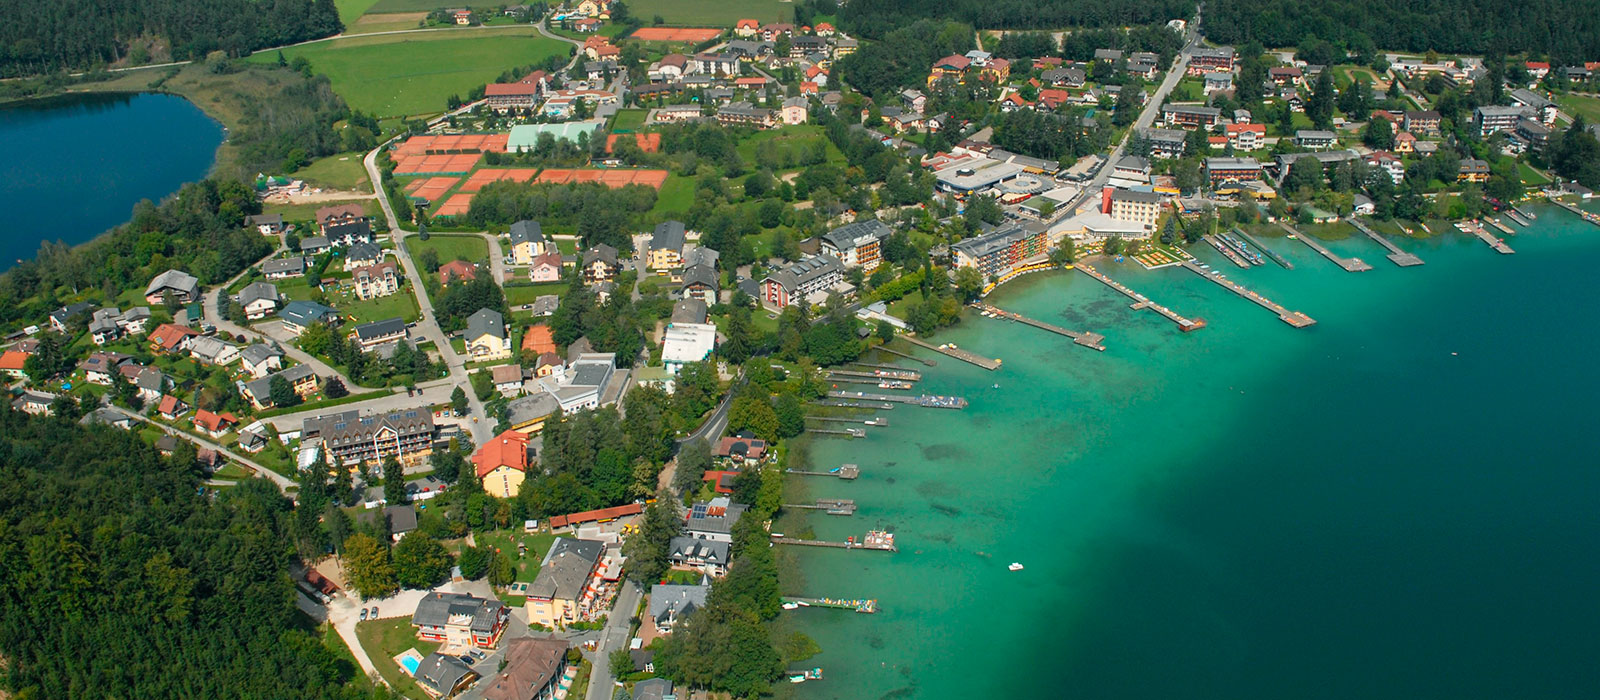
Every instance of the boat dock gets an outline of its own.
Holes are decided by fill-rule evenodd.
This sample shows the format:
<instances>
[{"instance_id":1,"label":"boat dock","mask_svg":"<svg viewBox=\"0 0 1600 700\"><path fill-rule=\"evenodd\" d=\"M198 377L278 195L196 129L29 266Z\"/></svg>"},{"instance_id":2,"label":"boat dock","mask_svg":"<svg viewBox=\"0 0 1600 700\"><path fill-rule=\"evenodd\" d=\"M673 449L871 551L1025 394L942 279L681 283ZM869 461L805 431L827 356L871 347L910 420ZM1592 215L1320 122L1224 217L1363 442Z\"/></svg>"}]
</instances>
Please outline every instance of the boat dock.
<instances>
[{"instance_id":1,"label":"boat dock","mask_svg":"<svg viewBox=\"0 0 1600 700\"><path fill-rule=\"evenodd\" d=\"M1244 258L1235 251L1224 244L1214 236L1210 234L1204 234L1201 239L1210 245L1235 265L1242 269L1247 269L1251 266Z\"/></svg>"},{"instance_id":2,"label":"boat dock","mask_svg":"<svg viewBox=\"0 0 1600 700\"><path fill-rule=\"evenodd\" d=\"M1235 227L1232 232L1255 247L1260 250L1269 258L1281 266L1286 269L1293 270L1294 268L1291 262L1276 252L1261 243L1256 239L1241 228Z\"/></svg>"},{"instance_id":3,"label":"boat dock","mask_svg":"<svg viewBox=\"0 0 1600 700\"><path fill-rule=\"evenodd\" d=\"M864 429L854 428L841 429L843 430L827 429L810 429L807 431L813 434L830 435L839 435L848 436L852 438L866 438L866 432Z\"/></svg>"},{"instance_id":4,"label":"boat dock","mask_svg":"<svg viewBox=\"0 0 1600 700\"><path fill-rule=\"evenodd\" d=\"M829 373L825 378L826 381L838 383L861 384L871 385L884 389L897 389L908 390L914 388L914 383L910 381L886 378L876 378L837 376L833 373Z\"/></svg>"},{"instance_id":5,"label":"boat dock","mask_svg":"<svg viewBox=\"0 0 1600 700\"><path fill-rule=\"evenodd\" d=\"M1301 233L1287 224L1280 221L1279 225L1286 231L1311 248L1348 272L1370 271L1373 267L1358 258L1344 258L1335 254L1320 243L1314 241L1312 237Z\"/></svg>"},{"instance_id":6,"label":"boat dock","mask_svg":"<svg viewBox=\"0 0 1600 700\"><path fill-rule=\"evenodd\" d=\"M1176 323L1181 331L1187 332L1205 327L1206 323L1203 319L1191 319L1183 316L1162 305L1156 303L1085 264L1076 264L1075 269L1098 280L1109 287L1127 296L1135 301L1131 308L1138 309L1150 309Z\"/></svg>"},{"instance_id":7,"label":"boat dock","mask_svg":"<svg viewBox=\"0 0 1600 700\"><path fill-rule=\"evenodd\" d=\"M1346 220L1354 226L1369 238L1383 246L1389 251L1388 258L1397 265L1403 267L1415 266L1424 264L1420 257L1404 251L1392 242L1381 236L1352 216Z\"/></svg>"},{"instance_id":8,"label":"boat dock","mask_svg":"<svg viewBox=\"0 0 1600 700\"><path fill-rule=\"evenodd\" d=\"M774 543L802 546L824 547L853 550L884 551L894 552L898 551L895 543L893 534L882 531L871 531L858 541L855 537L851 537L845 542L814 540L785 537L774 533L771 538Z\"/></svg>"},{"instance_id":9,"label":"boat dock","mask_svg":"<svg viewBox=\"0 0 1600 700\"><path fill-rule=\"evenodd\" d=\"M859 613L869 614L877 612L877 601L873 599L852 599L814 598L785 596L780 599L785 603L793 603L798 607L811 607L835 609L852 610Z\"/></svg>"},{"instance_id":10,"label":"boat dock","mask_svg":"<svg viewBox=\"0 0 1600 700\"><path fill-rule=\"evenodd\" d=\"M827 397L841 399L856 399L872 401L880 401L916 405L932 408L940 408L961 409L966 407L968 402L965 398L956 396L922 395L916 396L877 394L833 390L828 392Z\"/></svg>"},{"instance_id":11,"label":"boat dock","mask_svg":"<svg viewBox=\"0 0 1600 700\"><path fill-rule=\"evenodd\" d=\"M806 476L816 476L835 477L844 480L853 480L859 477L860 471L859 467L854 464L845 464L828 471L814 471L791 469L786 469L784 473Z\"/></svg>"},{"instance_id":12,"label":"boat dock","mask_svg":"<svg viewBox=\"0 0 1600 700\"><path fill-rule=\"evenodd\" d=\"M860 471L859 467L854 464L845 464L828 471L818 471L791 469L784 469L785 473L803 476L816 476L833 477L845 480L853 480L859 477Z\"/></svg>"},{"instance_id":13,"label":"boat dock","mask_svg":"<svg viewBox=\"0 0 1600 700\"><path fill-rule=\"evenodd\" d=\"M891 410L895 407L893 403L870 402L846 401L831 401L817 400L810 402L815 405L842 408L848 408L868 410Z\"/></svg>"},{"instance_id":14,"label":"boat dock","mask_svg":"<svg viewBox=\"0 0 1600 700\"><path fill-rule=\"evenodd\" d=\"M972 304L973 307L989 314L1028 325L1071 338L1075 344L1104 352L1105 348L1102 343L1104 336L1098 333L1073 331L1027 317L989 305L979 302Z\"/></svg>"},{"instance_id":15,"label":"boat dock","mask_svg":"<svg viewBox=\"0 0 1600 700\"><path fill-rule=\"evenodd\" d=\"M1315 324L1314 320L1302 312L1292 311L1234 282L1211 270L1202 267L1194 261L1184 261L1183 266L1201 276L1207 278L1240 296L1257 304L1278 315L1281 320L1296 328L1302 328Z\"/></svg>"},{"instance_id":16,"label":"boat dock","mask_svg":"<svg viewBox=\"0 0 1600 700\"><path fill-rule=\"evenodd\" d=\"M785 508L816 510L821 510L831 515L850 516L855 514L856 508L855 502L850 499L817 499L814 504L781 504Z\"/></svg>"},{"instance_id":17,"label":"boat dock","mask_svg":"<svg viewBox=\"0 0 1600 700\"><path fill-rule=\"evenodd\" d=\"M1525 218L1514 208L1509 208L1503 211L1505 216L1523 227L1527 227L1531 225L1531 222Z\"/></svg>"},{"instance_id":18,"label":"boat dock","mask_svg":"<svg viewBox=\"0 0 1600 700\"><path fill-rule=\"evenodd\" d=\"M1512 229L1501 221L1493 218L1486 218L1485 220L1491 225L1500 230L1506 234L1512 234L1514 233Z\"/></svg>"},{"instance_id":19,"label":"boat dock","mask_svg":"<svg viewBox=\"0 0 1600 700\"><path fill-rule=\"evenodd\" d=\"M913 370L908 370L891 365L886 365L855 362L850 365L872 368L874 372L862 372L842 370L830 370L835 373L858 376L871 376L912 381L920 381L922 377L920 372Z\"/></svg>"},{"instance_id":20,"label":"boat dock","mask_svg":"<svg viewBox=\"0 0 1600 700\"><path fill-rule=\"evenodd\" d=\"M929 367L935 366L936 362L932 360L923 359L910 354L895 350L884 345L881 345L876 348L879 351L892 355L921 363Z\"/></svg>"},{"instance_id":21,"label":"boat dock","mask_svg":"<svg viewBox=\"0 0 1600 700\"><path fill-rule=\"evenodd\" d=\"M1600 216L1580 209L1573 205L1554 198L1550 198L1550 202L1579 216L1585 220L1600 227Z\"/></svg>"},{"instance_id":22,"label":"boat dock","mask_svg":"<svg viewBox=\"0 0 1600 700\"><path fill-rule=\"evenodd\" d=\"M865 418L867 419L856 418L821 416L813 416L807 415L804 419L829 422L859 424L878 427L887 427L888 423L887 418Z\"/></svg>"},{"instance_id":23,"label":"boat dock","mask_svg":"<svg viewBox=\"0 0 1600 700\"><path fill-rule=\"evenodd\" d=\"M914 345L958 359L991 371L999 369L1001 365L1001 360L988 358L956 347L950 344L936 346L932 344L910 336L900 336Z\"/></svg>"},{"instance_id":24,"label":"boat dock","mask_svg":"<svg viewBox=\"0 0 1600 700\"><path fill-rule=\"evenodd\" d=\"M1265 264L1264 258L1229 232L1218 232L1214 236L1226 246L1239 254L1252 266Z\"/></svg>"},{"instance_id":25,"label":"boat dock","mask_svg":"<svg viewBox=\"0 0 1600 700\"><path fill-rule=\"evenodd\" d=\"M1475 222L1459 222L1454 225L1462 231L1473 234L1483 241L1500 254L1515 254L1514 250L1505 244L1503 240L1490 233L1479 224Z\"/></svg>"}]
</instances>

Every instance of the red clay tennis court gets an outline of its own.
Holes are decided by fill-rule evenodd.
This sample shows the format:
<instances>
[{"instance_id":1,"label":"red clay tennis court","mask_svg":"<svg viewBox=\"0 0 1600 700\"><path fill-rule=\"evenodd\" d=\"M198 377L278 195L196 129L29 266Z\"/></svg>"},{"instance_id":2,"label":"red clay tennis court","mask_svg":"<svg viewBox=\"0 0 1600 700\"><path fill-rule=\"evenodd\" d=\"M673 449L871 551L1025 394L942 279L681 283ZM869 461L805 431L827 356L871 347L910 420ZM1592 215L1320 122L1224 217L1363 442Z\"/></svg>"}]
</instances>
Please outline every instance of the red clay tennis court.
<instances>
[{"instance_id":1,"label":"red clay tennis court","mask_svg":"<svg viewBox=\"0 0 1600 700\"><path fill-rule=\"evenodd\" d=\"M410 196L432 202L436 201L458 182L459 178L451 177L434 177L425 179L419 179L407 185L406 190Z\"/></svg>"},{"instance_id":2,"label":"red clay tennis court","mask_svg":"<svg viewBox=\"0 0 1600 700\"><path fill-rule=\"evenodd\" d=\"M470 194L454 194L446 202L438 207L432 212L432 216L437 217L448 217L464 214L469 210L472 199L474 195Z\"/></svg>"},{"instance_id":3,"label":"red clay tennis court","mask_svg":"<svg viewBox=\"0 0 1600 700\"><path fill-rule=\"evenodd\" d=\"M612 152L617 139L621 136L630 136L634 138L641 151L645 153L654 153L659 151L661 138L661 133L618 134L614 133L607 136L606 148L607 152Z\"/></svg>"},{"instance_id":4,"label":"red clay tennis court","mask_svg":"<svg viewBox=\"0 0 1600 700\"><path fill-rule=\"evenodd\" d=\"M511 180L524 183L532 181L539 171L537 168L526 169L483 168L473 173L461 188L462 192L476 192L489 183L504 180Z\"/></svg>"},{"instance_id":5,"label":"red clay tennis court","mask_svg":"<svg viewBox=\"0 0 1600 700\"><path fill-rule=\"evenodd\" d=\"M398 175L421 175L464 174L472 170L483 156L480 152L468 154L440 155L410 155L397 158L394 173Z\"/></svg>"},{"instance_id":6,"label":"red clay tennis court","mask_svg":"<svg viewBox=\"0 0 1600 700\"><path fill-rule=\"evenodd\" d=\"M641 27L633 32L630 38L643 41L681 42L698 43L719 37L722 33L720 29L707 28Z\"/></svg>"},{"instance_id":7,"label":"red clay tennis court","mask_svg":"<svg viewBox=\"0 0 1600 700\"><path fill-rule=\"evenodd\" d=\"M494 151L505 152L509 134L460 134L458 135L420 135L411 137L394 151L395 157L415 155Z\"/></svg>"},{"instance_id":8,"label":"red clay tennis court","mask_svg":"<svg viewBox=\"0 0 1600 700\"><path fill-rule=\"evenodd\" d=\"M632 184L643 185L659 189L667 178L668 172L664 170L655 170L545 169L535 182L560 184L569 183L600 183L612 188L618 188Z\"/></svg>"}]
</instances>

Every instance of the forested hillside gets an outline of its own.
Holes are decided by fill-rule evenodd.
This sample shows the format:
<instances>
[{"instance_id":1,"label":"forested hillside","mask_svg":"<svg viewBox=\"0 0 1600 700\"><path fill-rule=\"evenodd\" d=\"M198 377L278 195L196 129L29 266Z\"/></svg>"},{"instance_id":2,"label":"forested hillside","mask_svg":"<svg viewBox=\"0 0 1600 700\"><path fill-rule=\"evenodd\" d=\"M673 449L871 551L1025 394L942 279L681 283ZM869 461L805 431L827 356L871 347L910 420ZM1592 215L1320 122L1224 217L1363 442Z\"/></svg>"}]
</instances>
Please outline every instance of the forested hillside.
<instances>
[{"instance_id":1,"label":"forested hillside","mask_svg":"<svg viewBox=\"0 0 1600 700\"><path fill-rule=\"evenodd\" d=\"M849 32L870 38L877 38L920 19L940 19L958 21L980 29L1046 29L1076 27L1119 27L1162 23L1175 18L1187 18L1193 14L1194 0L1151 0L1144 2L1127 2L1120 0L852 0L840 4L838 11L843 28Z\"/></svg>"},{"instance_id":2,"label":"forested hillside","mask_svg":"<svg viewBox=\"0 0 1600 700\"><path fill-rule=\"evenodd\" d=\"M1268 47L1297 46L1312 35L1358 51L1366 47L1388 50L1456 52L1478 54L1489 52L1548 54L1561 63L1580 63L1600 58L1600 0L1536 0L1514 3L1475 0L1214 0L1206 5L1205 30L1208 38L1221 43L1242 43L1253 39Z\"/></svg>"},{"instance_id":3,"label":"forested hillside","mask_svg":"<svg viewBox=\"0 0 1600 700\"><path fill-rule=\"evenodd\" d=\"M145 39L169 46L172 61L196 58L218 50L237 56L258 49L328 36L343 30L333 0L71 0L0 0L0 71L0 78L36 74L65 69L82 69L113 62L126 57L131 39Z\"/></svg>"},{"instance_id":4,"label":"forested hillside","mask_svg":"<svg viewBox=\"0 0 1600 700\"><path fill-rule=\"evenodd\" d=\"M20 698L365 698L368 691L348 685L354 671L299 625L287 566L291 550L285 532L291 506L267 480L247 480L214 500L197 494L198 476L192 465L161 457L130 433L0 410L0 652L4 659L3 689Z\"/></svg>"}]
</instances>

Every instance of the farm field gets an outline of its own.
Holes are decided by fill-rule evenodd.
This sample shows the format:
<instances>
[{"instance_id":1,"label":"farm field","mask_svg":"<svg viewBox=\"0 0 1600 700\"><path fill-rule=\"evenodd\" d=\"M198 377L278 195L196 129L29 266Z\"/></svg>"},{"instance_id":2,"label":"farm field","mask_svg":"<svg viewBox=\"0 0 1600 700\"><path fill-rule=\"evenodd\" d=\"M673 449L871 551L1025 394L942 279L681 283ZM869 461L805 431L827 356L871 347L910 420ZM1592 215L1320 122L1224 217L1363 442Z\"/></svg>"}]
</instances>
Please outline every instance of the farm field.
<instances>
[{"instance_id":1,"label":"farm field","mask_svg":"<svg viewBox=\"0 0 1600 700\"><path fill-rule=\"evenodd\" d=\"M287 49L283 52L287 58L306 57L315 73L328 76L334 89L353 107L385 118L442 113L451 94L464 94L476 86L494 79L508 68L539 62L552 55L564 55L570 48L567 44L538 36L535 27L422 33L347 38ZM251 62L276 61L276 51L252 55Z\"/></svg>"},{"instance_id":2,"label":"farm field","mask_svg":"<svg viewBox=\"0 0 1600 700\"><path fill-rule=\"evenodd\" d=\"M369 10L378 0L335 0L335 5L338 10L340 19L347 27Z\"/></svg>"},{"instance_id":3,"label":"farm field","mask_svg":"<svg viewBox=\"0 0 1600 700\"><path fill-rule=\"evenodd\" d=\"M794 22L793 3L776 0L636 0L627 4L631 15L647 19L660 14L669 25L706 27L730 27L740 19L748 18L757 20L764 24L778 22ZM409 0L383 0L383 2L405 2Z\"/></svg>"}]
</instances>

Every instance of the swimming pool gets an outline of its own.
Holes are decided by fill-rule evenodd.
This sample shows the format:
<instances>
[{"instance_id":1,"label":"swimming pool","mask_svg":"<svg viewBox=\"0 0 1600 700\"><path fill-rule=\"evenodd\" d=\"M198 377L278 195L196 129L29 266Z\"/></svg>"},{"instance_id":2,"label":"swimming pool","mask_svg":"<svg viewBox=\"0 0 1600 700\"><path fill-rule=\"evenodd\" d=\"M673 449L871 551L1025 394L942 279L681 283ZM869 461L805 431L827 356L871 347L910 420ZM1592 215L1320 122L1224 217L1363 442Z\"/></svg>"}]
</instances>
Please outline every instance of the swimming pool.
<instances>
[{"instance_id":1,"label":"swimming pool","mask_svg":"<svg viewBox=\"0 0 1600 700\"><path fill-rule=\"evenodd\" d=\"M421 660L413 656L406 656L400 660L401 665L411 674L415 675Z\"/></svg>"}]
</instances>

